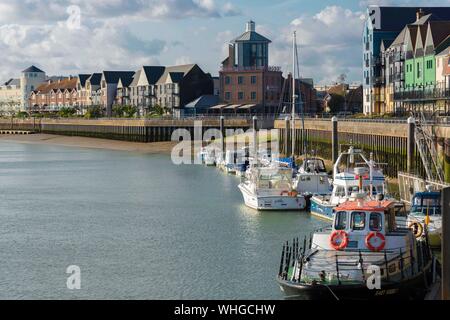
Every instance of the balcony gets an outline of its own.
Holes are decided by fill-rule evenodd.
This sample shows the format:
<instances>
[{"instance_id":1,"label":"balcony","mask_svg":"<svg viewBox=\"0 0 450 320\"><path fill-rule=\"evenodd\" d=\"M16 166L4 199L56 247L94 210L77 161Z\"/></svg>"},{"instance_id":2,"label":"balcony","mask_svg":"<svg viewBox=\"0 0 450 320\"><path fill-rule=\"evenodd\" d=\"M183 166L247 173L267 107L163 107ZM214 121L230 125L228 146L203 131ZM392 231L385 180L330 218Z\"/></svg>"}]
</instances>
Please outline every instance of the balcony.
<instances>
[{"instance_id":1,"label":"balcony","mask_svg":"<svg viewBox=\"0 0 450 320\"><path fill-rule=\"evenodd\" d=\"M400 62L405 60L405 56L406 56L404 52L398 52L394 54L394 61L396 62Z\"/></svg>"},{"instance_id":2,"label":"balcony","mask_svg":"<svg viewBox=\"0 0 450 320\"><path fill-rule=\"evenodd\" d=\"M411 90L403 90L399 92L394 92L394 100L401 101L423 101L444 100L450 100L450 89L432 88L425 88L421 89L419 88L415 88Z\"/></svg>"},{"instance_id":3,"label":"balcony","mask_svg":"<svg viewBox=\"0 0 450 320\"><path fill-rule=\"evenodd\" d=\"M281 72L281 67L277 66L266 66L256 67L258 66L242 67L236 66L230 67L226 67L222 66L221 69L222 72L239 72L258 71L278 72Z\"/></svg>"},{"instance_id":4,"label":"balcony","mask_svg":"<svg viewBox=\"0 0 450 320\"><path fill-rule=\"evenodd\" d=\"M382 76L378 76L376 77L372 77L372 83L375 85L384 85L385 83L385 78Z\"/></svg>"}]
</instances>

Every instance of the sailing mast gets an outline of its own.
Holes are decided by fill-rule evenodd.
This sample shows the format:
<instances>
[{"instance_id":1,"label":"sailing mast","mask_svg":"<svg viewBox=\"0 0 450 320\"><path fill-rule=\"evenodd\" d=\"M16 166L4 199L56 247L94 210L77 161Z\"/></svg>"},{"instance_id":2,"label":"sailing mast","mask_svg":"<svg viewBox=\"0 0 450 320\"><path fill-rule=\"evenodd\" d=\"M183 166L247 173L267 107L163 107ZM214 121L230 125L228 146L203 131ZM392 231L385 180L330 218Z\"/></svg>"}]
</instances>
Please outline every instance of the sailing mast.
<instances>
[{"instance_id":1,"label":"sailing mast","mask_svg":"<svg viewBox=\"0 0 450 320\"><path fill-rule=\"evenodd\" d=\"M295 162L295 144L296 140L295 121L295 117L296 95L296 80L295 82L296 76L296 31L294 31L293 34L293 57L292 66L293 70L292 77L292 106L291 125L292 135L291 139L292 145L292 157Z\"/></svg>"}]
</instances>

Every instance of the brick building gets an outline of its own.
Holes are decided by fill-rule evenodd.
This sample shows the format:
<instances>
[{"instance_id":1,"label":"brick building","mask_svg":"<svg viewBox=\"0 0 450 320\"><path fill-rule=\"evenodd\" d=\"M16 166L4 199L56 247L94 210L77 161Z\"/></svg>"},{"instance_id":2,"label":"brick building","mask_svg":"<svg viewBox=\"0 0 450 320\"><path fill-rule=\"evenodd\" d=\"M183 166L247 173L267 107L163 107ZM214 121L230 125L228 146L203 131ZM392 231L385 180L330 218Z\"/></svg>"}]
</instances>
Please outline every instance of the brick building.
<instances>
[{"instance_id":1,"label":"brick building","mask_svg":"<svg viewBox=\"0 0 450 320\"><path fill-rule=\"evenodd\" d=\"M33 91L31 93L29 97L29 105L31 111L56 111L63 107L78 107L78 94L77 87L78 77L68 77L68 78L56 80L57 81L48 80L48 82L39 86Z\"/></svg>"},{"instance_id":2,"label":"brick building","mask_svg":"<svg viewBox=\"0 0 450 320\"><path fill-rule=\"evenodd\" d=\"M269 66L269 45L271 41L255 31L255 23L251 21L247 23L246 32L232 41L229 46L229 55L222 63L222 67L220 71L220 95L221 105L214 107L224 113L239 113L252 111L263 113L274 113L278 108L282 90L283 80L281 68Z\"/></svg>"}]
</instances>

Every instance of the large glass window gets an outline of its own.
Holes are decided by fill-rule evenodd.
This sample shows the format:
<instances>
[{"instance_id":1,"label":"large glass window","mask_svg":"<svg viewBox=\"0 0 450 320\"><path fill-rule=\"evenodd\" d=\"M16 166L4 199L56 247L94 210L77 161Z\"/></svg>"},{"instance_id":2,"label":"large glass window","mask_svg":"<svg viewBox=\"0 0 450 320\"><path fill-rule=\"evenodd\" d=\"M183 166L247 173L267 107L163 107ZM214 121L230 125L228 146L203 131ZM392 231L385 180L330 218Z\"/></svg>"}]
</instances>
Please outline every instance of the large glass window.
<instances>
[{"instance_id":1,"label":"large glass window","mask_svg":"<svg viewBox=\"0 0 450 320\"><path fill-rule=\"evenodd\" d=\"M370 216L369 227L371 231L381 231L382 229L382 215L379 213L371 213Z\"/></svg>"},{"instance_id":2,"label":"large glass window","mask_svg":"<svg viewBox=\"0 0 450 320\"><path fill-rule=\"evenodd\" d=\"M358 231L366 229L365 228L365 220L366 216L365 212L354 212L352 213L351 226L352 230Z\"/></svg>"},{"instance_id":3,"label":"large glass window","mask_svg":"<svg viewBox=\"0 0 450 320\"><path fill-rule=\"evenodd\" d=\"M335 229L338 230L345 230L347 227L347 212L345 211L341 211L336 213L335 225Z\"/></svg>"}]
</instances>

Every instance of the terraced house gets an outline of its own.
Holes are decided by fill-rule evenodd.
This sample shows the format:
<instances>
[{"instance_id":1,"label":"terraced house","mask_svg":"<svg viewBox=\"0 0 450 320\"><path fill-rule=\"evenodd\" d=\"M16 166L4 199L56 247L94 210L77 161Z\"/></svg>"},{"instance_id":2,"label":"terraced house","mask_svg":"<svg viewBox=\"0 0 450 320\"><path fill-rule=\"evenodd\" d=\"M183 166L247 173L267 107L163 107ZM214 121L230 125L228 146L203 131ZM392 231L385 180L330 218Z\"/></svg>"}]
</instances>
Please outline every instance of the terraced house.
<instances>
[{"instance_id":1,"label":"terraced house","mask_svg":"<svg viewBox=\"0 0 450 320\"><path fill-rule=\"evenodd\" d=\"M56 81L48 80L48 82L39 86L30 93L28 105L30 106L29 111L40 112L56 111L64 107L69 107L73 108L78 106L78 96L77 87L78 77L69 77L64 79L60 79Z\"/></svg>"},{"instance_id":2,"label":"terraced house","mask_svg":"<svg viewBox=\"0 0 450 320\"><path fill-rule=\"evenodd\" d=\"M443 21L450 20L450 7L400 7L368 6L363 35L363 76L364 110L364 114L380 114L392 111L394 93L392 88L398 81L397 85L402 85L402 73L404 76L404 69L401 69L406 58L405 46L401 42L406 40L397 38L408 24L412 24L416 22L423 22L422 18L427 15L431 14L433 19ZM394 47L388 54L393 56L392 60L387 62L383 55L393 43ZM388 97L386 99L386 84L389 89L387 93ZM411 41L416 41L416 37L413 36ZM423 36L423 40L426 36L426 30ZM392 74L389 68L393 67Z\"/></svg>"},{"instance_id":3,"label":"terraced house","mask_svg":"<svg viewBox=\"0 0 450 320\"><path fill-rule=\"evenodd\" d=\"M204 95L208 95L213 94L214 88L214 83L210 74L206 73L196 64L189 64L169 67L159 66L144 66L139 70L135 72L132 80L128 79L127 83L121 82L117 88L117 92L116 103L124 105L129 104L138 107L139 115L144 115L151 111L157 104L176 116L182 116L186 105Z\"/></svg>"},{"instance_id":4,"label":"terraced house","mask_svg":"<svg viewBox=\"0 0 450 320\"><path fill-rule=\"evenodd\" d=\"M448 84L442 77L442 66L437 67L437 65L448 50L450 43L450 21L435 21L431 20L422 25L418 26L414 40L414 34L410 33L407 40L404 76L405 77L404 86L394 94L394 99L401 104L401 112L427 111L444 113L448 113L448 102L450 98Z\"/></svg>"}]
</instances>

